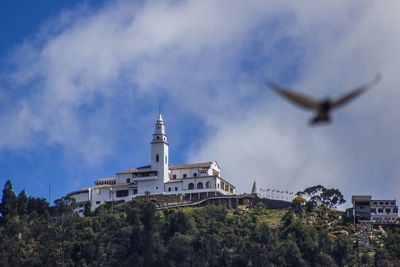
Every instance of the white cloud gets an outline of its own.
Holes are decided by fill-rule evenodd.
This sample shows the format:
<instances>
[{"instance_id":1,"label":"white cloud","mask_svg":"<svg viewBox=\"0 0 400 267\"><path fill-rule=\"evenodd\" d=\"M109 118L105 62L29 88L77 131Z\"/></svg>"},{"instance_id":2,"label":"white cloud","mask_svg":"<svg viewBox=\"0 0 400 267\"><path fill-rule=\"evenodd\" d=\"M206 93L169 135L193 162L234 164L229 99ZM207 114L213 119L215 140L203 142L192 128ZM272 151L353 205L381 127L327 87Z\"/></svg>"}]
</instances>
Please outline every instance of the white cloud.
<instances>
[{"instance_id":1,"label":"white cloud","mask_svg":"<svg viewBox=\"0 0 400 267\"><path fill-rule=\"evenodd\" d=\"M190 153L190 160L218 160L227 176L244 191L251 190L251 179L257 177L258 185L284 187L294 191L319 183L339 188L348 193L394 192L393 185L400 172L396 164L400 158L399 140L400 126L395 123L400 110L396 102L399 98L397 76L400 60L396 45L399 40L398 2L373 3L340 1L330 2L310 1L294 3L289 1L146 1L142 3L120 2L110 3L95 11L86 6L66 12L48 22L35 40L26 42L13 56L16 71L3 74L12 78L16 92L6 99L16 98L7 111L0 114L0 123L9 126L0 133L0 148L19 149L35 145L62 145L66 151L80 155L89 163L96 164L106 156L115 153L115 149L125 132L145 125L140 116L148 116L148 110L163 102L165 108L180 117L194 113L205 122L209 133L199 152L194 147ZM266 89L263 81L268 78L316 96L338 95L369 80L378 70L384 78L381 84L344 109L333 114L334 123L328 127L312 128L306 126L309 114L298 110ZM374 184L377 178L387 179L387 183ZM0 102L5 93L5 89L0 89ZM34 140L43 135L40 143ZM25 90L22 95L16 90Z\"/></svg>"},{"instance_id":2,"label":"white cloud","mask_svg":"<svg viewBox=\"0 0 400 267\"><path fill-rule=\"evenodd\" d=\"M305 119L307 113L290 107L288 103L274 96L274 105L268 99L255 103L252 109L236 107L244 114L238 119L220 120L217 133L200 153L200 160L214 156L219 159L227 177L231 177L242 191L250 192L253 179L257 178L258 185L270 188L296 190L301 190L309 186L320 184L341 189L349 200L350 194L372 194L376 197L394 197L398 195L394 185L398 185L399 170L396 163L400 158L398 137L400 126L396 123L400 110L396 103L400 93L395 89L398 82L396 73L400 63L400 55L393 46L399 41L400 35L397 16L387 11L396 9L397 3L392 1L386 5L368 6L343 3L327 7L313 2L313 5L292 8L293 18L283 29L281 37L290 36L288 41L296 42L302 54L298 77L286 84L304 92L321 97L329 95L335 97L354 87L366 82L377 72L383 73L383 81L352 104L333 114L334 123L326 128L313 128L305 127ZM267 55L275 51L268 46Z\"/></svg>"},{"instance_id":3,"label":"white cloud","mask_svg":"<svg viewBox=\"0 0 400 267\"><path fill-rule=\"evenodd\" d=\"M175 2L151 1L139 4L122 1L115 4L109 4L96 12L89 12L87 7L78 8L75 12L67 11L58 18L49 20L35 40L26 42L13 56L15 71L6 75L12 77L11 83L16 84L18 90L28 87L26 96L18 97L16 106L7 113L3 121L12 120L9 129L2 134L12 136L19 142L0 142L0 147L13 147L14 143L25 145L31 144L35 134L46 134L50 143L62 144L83 154L86 159L101 157L112 149L85 149L94 137L102 139L105 147L112 146L109 130L95 133L87 122L104 129L118 126L104 120L103 112L95 108L99 101L110 102L125 96L133 97L133 105L141 105L136 100L146 98L156 100L158 90L165 90L173 95L175 100L183 104L183 108L189 108L200 99L207 99L213 94L224 99L227 94L214 87L225 83L231 74L229 69L238 62L231 59L245 42L244 38L257 23L264 12L258 11L258 3L231 5L226 2L215 3L208 1ZM202 100L202 106L212 108L215 104ZM247 15L252 10L255 16L249 19ZM114 114L114 119L120 119L121 114ZM121 110L124 117L129 115ZM17 130L24 128L23 133ZM81 119L83 113L85 118Z\"/></svg>"}]
</instances>

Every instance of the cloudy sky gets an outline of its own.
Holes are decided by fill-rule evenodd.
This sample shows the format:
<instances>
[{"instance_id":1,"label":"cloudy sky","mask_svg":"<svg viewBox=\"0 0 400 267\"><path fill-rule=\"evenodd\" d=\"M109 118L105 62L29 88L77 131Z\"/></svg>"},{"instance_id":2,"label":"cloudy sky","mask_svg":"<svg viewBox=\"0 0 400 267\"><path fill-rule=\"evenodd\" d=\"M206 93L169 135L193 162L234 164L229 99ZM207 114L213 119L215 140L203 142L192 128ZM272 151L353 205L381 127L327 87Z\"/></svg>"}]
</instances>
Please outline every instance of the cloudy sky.
<instances>
[{"instance_id":1,"label":"cloudy sky","mask_svg":"<svg viewBox=\"0 0 400 267\"><path fill-rule=\"evenodd\" d=\"M25 188L29 195L48 198L50 182L52 200L79 188L91 185L95 179L114 176L116 172L148 164L150 160L150 141L158 111L161 106L169 140L171 165L216 160L222 169L222 176L236 185L238 193L249 192L255 178L259 187L292 191L296 192L310 186L319 184L342 191L349 203L352 194L371 194L375 198L398 198L400 194L400 108L399 104L400 34L399 2L333 1L240 1L224 0L78 1L42 1L33 3L7 0L0 3L0 187L10 178L17 193ZM266 87L265 80L271 80L317 98L336 97L372 79L377 72L384 78L378 85L347 106L333 113L333 124L312 127L308 124L312 114L289 104Z\"/></svg>"}]
</instances>

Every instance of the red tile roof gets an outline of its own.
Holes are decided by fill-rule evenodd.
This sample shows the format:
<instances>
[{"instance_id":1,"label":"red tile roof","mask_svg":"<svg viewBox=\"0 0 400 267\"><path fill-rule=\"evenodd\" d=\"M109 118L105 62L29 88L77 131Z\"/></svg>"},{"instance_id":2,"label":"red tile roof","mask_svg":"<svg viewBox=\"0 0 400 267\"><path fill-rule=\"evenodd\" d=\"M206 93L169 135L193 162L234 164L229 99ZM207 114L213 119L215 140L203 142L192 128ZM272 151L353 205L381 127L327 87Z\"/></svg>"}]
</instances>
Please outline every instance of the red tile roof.
<instances>
[{"instance_id":1,"label":"red tile roof","mask_svg":"<svg viewBox=\"0 0 400 267\"><path fill-rule=\"evenodd\" d=\"M133 169L126 170L126 171L119 172L116 174L122 174L133 173L137 173L138 171L138 169L137 168L133 168Z\"/></svg>"},{"instance_id":2,"label":"red tile roof","mask_svg":"<svg viewBox=\"0 0 400 267\"><path fill-rule=\"evenodd\" d=\"M79 192L84 192L89 190L90 189L105 188L109 187L112 188L128 187L131 184L129 183L122 183L120 184L113 184L97 185L84 188L68 193L67 196L70 196Z\"/></svg>"},{"instance_id":3,"label":"red tile roof","mask_svg":"<svg viewBox=\"0 0 400 267\"><path fill-rule=\"evenodd\" d=\"M205 162L201 163L184 164L180 165L170 165L169 168L171 170L183 169L196 168L207 168L207 169L211 166L212 162ZM116 173L119 174L136 173L140 171L140 170L138 169L152 167L150 166L147 166L143 167L135 168L120 172Z\"/></svg>"},{"instance_id":4,"label":"red tile roof","mask_svg":"<svg viewBox=\"0 0 400 267\"><path fill-rule=\"evenodd\" d=\"M209 168L211 166L212 162L204 162L202 163L185 164L181 165L170 165L169 168L171 170L181 169L196 168Z\"/></svg>"},{"instance_id":5,"label":"red tile roof","mask_svg":"<svg viewBox=\"0 0 400 267\"><path fill-rule=\"evenodd\" d=\"M182 179L172 179L174 180L170 180L165 183L175 183L182 182Z\"/></svg>"},{"instance_id":6,"label":"red tile roof","mask_svg":"<svg viewBox=\"0 0 400 267\"><path fill-rule=\"evenodd\" d=\"M116 180L116 178L103 178L96 180L97 181L105 181Z\"/></svg>"}]
</instances>

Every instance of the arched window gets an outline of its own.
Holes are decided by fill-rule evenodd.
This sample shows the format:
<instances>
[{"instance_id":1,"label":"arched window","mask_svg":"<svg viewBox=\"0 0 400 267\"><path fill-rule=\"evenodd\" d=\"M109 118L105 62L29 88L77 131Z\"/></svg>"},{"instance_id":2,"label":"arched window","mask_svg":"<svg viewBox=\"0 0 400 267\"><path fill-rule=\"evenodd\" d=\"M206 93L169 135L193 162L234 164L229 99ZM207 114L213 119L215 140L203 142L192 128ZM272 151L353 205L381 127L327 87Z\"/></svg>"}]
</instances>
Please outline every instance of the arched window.
<instances>
[{"instance_id":1,"label":"arched window","mask_svg":"<svg viewBox=\"0 0 400 267\"><path fill-rule=\"evenodd\" d=\"M189 190L193 190L194 188L194 184L193 183L189 183L188 188Z\"/></svg>"},{"instance_id":2,"label":"arched window","mask_svg":"<svg viewBox=\"0 0 400 267\"><path fill-rule=\"evenodd\" d=\"M211 188L211 183L212 182L208 181L206 183L206 188Z\"/></svg>"},{"instance_id":3,"label":"arched window","mask_svg":"<svg viewBox=\"0 0 400 267\"><path fill-rule=\"evenodd\" d=\"M197 189L203 189L203 183L202 182L198 182L197 187Z\"/></svg>"},{"instance_id":4,"label":"arched window","mask_svg":"<svg viewBox=\"0 0 400 267\"><path fill-rule=\"evenodd\" d=\"M156 154L156 162L159 162L159 154Z\"/></svg>"},{"instance_id":5,"label":"arched window","mask_svg":"<svg viewBox=\"0 0 400 267\"><path fill-rule=\"evenodd\" d=\"M165 164L169 163L168 162L168 159L166 155L165 157Z\"/></svg>"}]
</instances>

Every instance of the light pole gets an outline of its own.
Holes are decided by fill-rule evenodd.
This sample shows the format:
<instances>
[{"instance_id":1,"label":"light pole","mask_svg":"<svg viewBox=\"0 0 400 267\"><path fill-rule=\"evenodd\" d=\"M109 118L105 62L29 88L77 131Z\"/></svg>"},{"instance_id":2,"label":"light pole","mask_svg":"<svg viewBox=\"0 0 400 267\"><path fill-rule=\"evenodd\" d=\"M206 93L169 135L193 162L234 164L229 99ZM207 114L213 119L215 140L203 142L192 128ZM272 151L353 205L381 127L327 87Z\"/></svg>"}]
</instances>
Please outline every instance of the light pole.
<instances>
[{"instance_id":1,"label":"light pole","mask_svg":"<svg viewBox=\"0 0 400 267\"><path fill-rule=\"evenodd\" d=\"M113 211L113 198L114 200L113 193L113 189L114 188L110 187L110 192L112 200L111 202L112 202L111 208Z\"/></svg>"}]
</instances>

